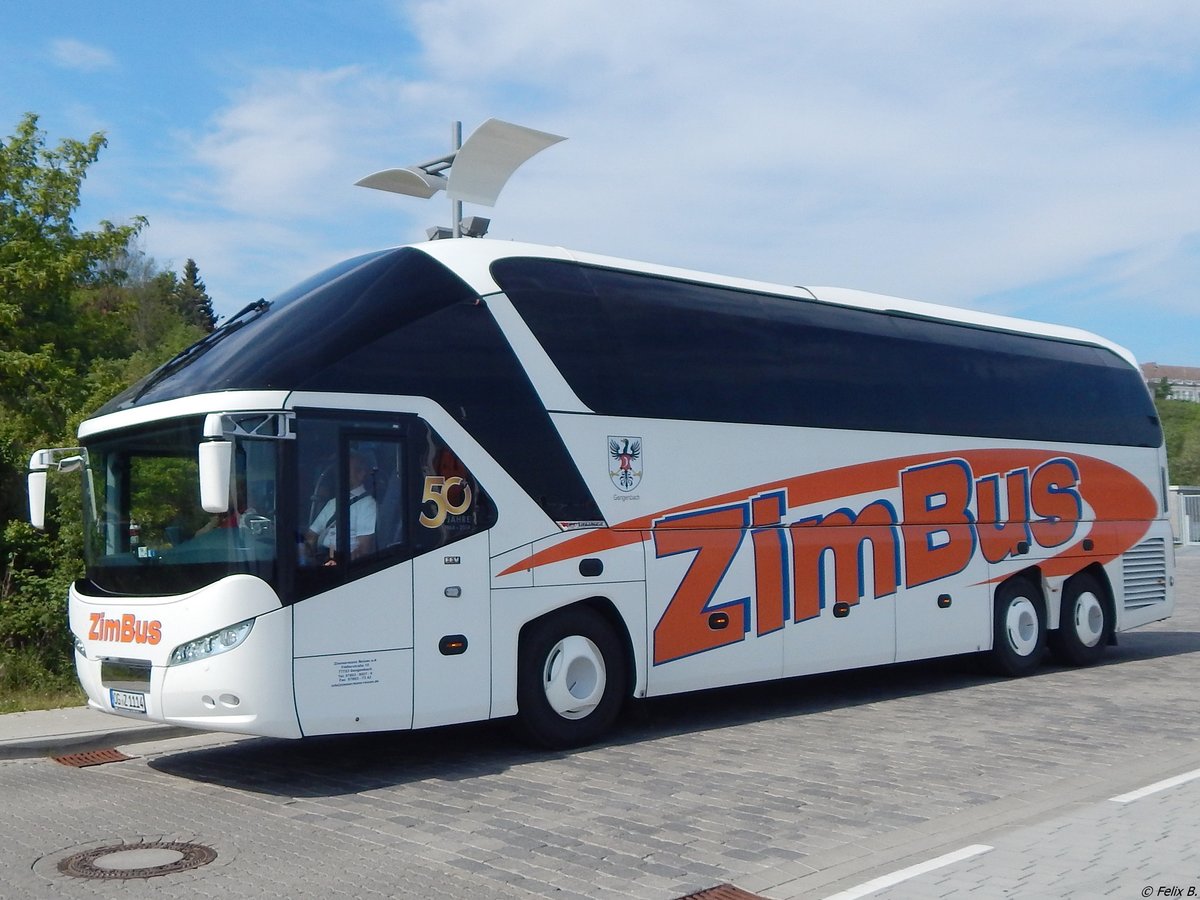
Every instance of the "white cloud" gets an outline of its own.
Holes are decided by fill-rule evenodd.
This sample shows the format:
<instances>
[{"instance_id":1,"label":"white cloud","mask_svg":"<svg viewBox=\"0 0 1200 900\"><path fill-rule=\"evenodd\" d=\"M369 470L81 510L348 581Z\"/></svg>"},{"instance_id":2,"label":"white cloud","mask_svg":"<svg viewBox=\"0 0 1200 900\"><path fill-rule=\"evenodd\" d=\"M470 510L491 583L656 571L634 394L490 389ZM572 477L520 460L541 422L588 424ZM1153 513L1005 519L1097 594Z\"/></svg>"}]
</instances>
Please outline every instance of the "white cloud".
<instances>
[{"instance_id":1,"label":"white cloud","mask_svg":"<svg viewBox=\"0 0 1200 900\"><path fill-rule=\"evenodd\" d=\"M332 70L273 70L257 72L211 120L200 135L180 134L179 141L201 167L199 179L188 187L234 213L262 216L322 216L345 202L345 196L358 197L362 190L347 191L347 186L375 169L396 165L398 154L433 155L444 151L449 140L449 126L437 113L444 102L437 89L425 84L381 77L359 67L345 67Z\"/></svg>"},{"instance_id":2,"label":"white cloud","mask_svg":"<svg viewBox=\"0 0 1200 900\"><path fill-rule=\"evenodd\" d=\"M449 218L441 205L435 213L416 202L355 187L353 183L370 172L401 163L398 154L413 154L405 163L443 153L449 141L449 123L440 122L438 89L425 84L385 79L355 66L328 70L269 70L256 72L198 132L174 135L185 165L174 171L160 199L168 205L147 211L152 226L147 237L148 250L163 264L179 268L188 256L197 259L219 313L228 313L248 299L274 294L327 265L365 250L417 240L423 230L410 216L433 216L427 224ZM398 123L420 122L419 126L398 135Z\"/></svg>"},{"instance_id":3,"label":"white cloud","mask_svg":"<svg viewBox=\"0 0 1200 900\"><path fill-rule=\"evenodd\" d=\"M116 59L108 50L76 39L64 38L52 41L50 47L51 59L57 66L89 73L117 67Z\"/></svg>"},{"instance_id":4,"label":"white cloud","mask_svg":"<svg viewBox=\"0 0 1200 900\"><path fill-rule=\"evenodd\" d=\"M235 102L216 117L209 132L200 138L195 147L196 159L211 172L210 190L214 199L232 212L283 215L312 212L319 203L317 186L327 183L346 147L348 111L339 101L339 91L359 74L353 70L344 69L331 72L273 72L264 74L239 94Z\"/></svg>"},{"instance_id":5,"label":"white cloud","mask_svg":"<svg viewBox=\"0 0 1200 900\"><path fill-rule=\"evenodd\" d=\"M1098 267L1109 302L1129 303L1143 285L1154 285L1146 308L1181 309L1195 282L1200 173L1192 158L1200 136L1200 5L1174 0L1132 6L1120 0L1047 4L1023 0L990 9L937 0L902 5L751 0L733 7L669 1L637 5L535 0L519 4L396 1L419 48L402 78L369 61L350 68L256 72L190 143L198 170L177 201L195 205L188 240L201 247L200 221L220 221L222 262L208 282L237 281L239 265L284 271L343 249L417 239L423 225L445 221L444 207L349 187L362 174L442 153L452 117L470 128L492 115L569 136L514 175L494 212L492 234L793 283L831 283L965 305ZM270 251L252 258L244 248L256 241Z\"/></svg>"},{"instance_id":6,"label":"white cloud","mask_svg":"<svg viewBox=\"0 0 1200 900\"><path fill-rule=\"evenodd\" d=\"M956 302L1075 269L1093 259L1170 240L1195 222L1200 174L1188 159L1200 136L1195 117L1158 116L1147 81L1194 76L1200 37L1200 10L1182 2L1133 8L1123 3L1011 4L988 12L948 1L914 4L755 2L720 8L668 2L630 10L545 0L513 7L440 0L416 6L413 15L432 70L453 74L466 59L481 102L531 94L530 123L569 135L574 171L556 165L552 185L539 161L539 191L513 211L504 197L498 220L532 229L549 220L582 239L693 265L716 266L788 280L835 281Z\"/></svg>"}]
</instances>

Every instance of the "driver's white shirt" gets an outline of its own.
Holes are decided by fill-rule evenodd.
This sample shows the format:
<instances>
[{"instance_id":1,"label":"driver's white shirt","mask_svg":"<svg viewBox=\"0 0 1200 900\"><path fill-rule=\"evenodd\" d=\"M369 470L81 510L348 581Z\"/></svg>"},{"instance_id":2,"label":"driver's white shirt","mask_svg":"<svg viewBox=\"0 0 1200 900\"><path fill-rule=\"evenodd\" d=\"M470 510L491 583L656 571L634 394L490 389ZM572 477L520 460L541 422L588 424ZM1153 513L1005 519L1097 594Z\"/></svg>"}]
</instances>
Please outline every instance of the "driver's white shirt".
<instances>
[{"instance_id":1,"label":"driver's white shirt","mask_svg":"<svg viewBox=\"0 0 1200 900\"><path fill-rule=\"evenodd\" d=\"M376 529L376 500L370 496L364 496L366 490L361 485L351 491L349 512L350 526L350 550L352 554L357 548L360 536L369 536L374 534ZM311 525L309 530L318 535L318 544L331 551L336 550L337 542L336 517L337 498L331 498L322 509Z\"/></svg>"}]
</instances>

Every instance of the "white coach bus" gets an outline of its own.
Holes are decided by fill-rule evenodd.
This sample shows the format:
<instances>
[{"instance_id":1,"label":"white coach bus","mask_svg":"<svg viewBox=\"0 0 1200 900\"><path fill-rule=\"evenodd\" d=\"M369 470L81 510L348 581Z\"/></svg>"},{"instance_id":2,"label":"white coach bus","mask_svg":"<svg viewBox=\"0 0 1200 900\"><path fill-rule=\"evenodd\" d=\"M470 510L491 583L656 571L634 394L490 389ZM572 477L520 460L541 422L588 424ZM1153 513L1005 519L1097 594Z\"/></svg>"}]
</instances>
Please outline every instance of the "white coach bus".
<instances>
[{"instance_id":1,"label":"white coach bus","mask_svg":"<svg viewBox=\"0 0 1200 900\"><path fill-rule=\"evenodd\" d=\"M103 408L79 428L80 448L38 451L31 461L31 516L41 520L48 470L83 471L87 574L70 589L69 616L80 680L96 709L204 729L286 737L415 728L511 716L539 743L562 748L596 740L628 699L977 651L1010 676L1034 670L1049 649L1066 665L1093 663L1120 632L1171 615L1173 562L1163 436L1147 389L1129 352L1085 332L840 289L767 285L515 243L458 239L387 250L345 261L272 300L255 303Z\"/></svg>"}]
</instances>

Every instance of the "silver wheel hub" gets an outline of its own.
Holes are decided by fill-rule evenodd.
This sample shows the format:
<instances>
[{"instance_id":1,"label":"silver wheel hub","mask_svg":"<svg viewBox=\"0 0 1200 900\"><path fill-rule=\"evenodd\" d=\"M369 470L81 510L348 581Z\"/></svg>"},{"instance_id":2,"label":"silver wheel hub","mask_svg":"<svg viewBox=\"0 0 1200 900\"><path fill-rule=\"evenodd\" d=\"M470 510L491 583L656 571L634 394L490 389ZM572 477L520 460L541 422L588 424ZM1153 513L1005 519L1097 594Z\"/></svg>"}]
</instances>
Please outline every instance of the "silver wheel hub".
<instances>
[{"instance_id":1,"label":"silver wheel hub","mask_svg":"<svg viewBox=\"0 0 1200 900\"><path fill-rule=\"evenodd\" d=\"M1073 611L1073 622L1067 625L1073 628L1080 643L1089 648L1094 647L1099 643L1103 635L1105 620L1104 610L1100 600L1093 592L1087 591L1080 594L1075 601Z\"/></svg>"},{"instance_id":2,"label":"silver wheel hub","mask_svg":"<svg viewBox=\"0 0 1200 900\"><path fill-rule=\"evenodd\" d=\"M1010 603L1006 612L1005 623L1006 638L1010 647L1018 656L1027 657L1033 653L1038 643L1040 627L1037 610L1032 601L1024 597L1018 597Z\"/></svg>"},{"instance_id":3,"label":"silver wheel hub","mask_svg":"<svg viewBox=\"0 0 1200 900\"><path fill-rule=\"evenodd\" d=\"M594 710L603 697L606 684L606 669L602 653L594 642L582 635L572 635L564 638L554 645L547 657L543 673L543 686L547 700L554 711L564 718L575 720L584 718Z\"/></svg>"}]
</instances>

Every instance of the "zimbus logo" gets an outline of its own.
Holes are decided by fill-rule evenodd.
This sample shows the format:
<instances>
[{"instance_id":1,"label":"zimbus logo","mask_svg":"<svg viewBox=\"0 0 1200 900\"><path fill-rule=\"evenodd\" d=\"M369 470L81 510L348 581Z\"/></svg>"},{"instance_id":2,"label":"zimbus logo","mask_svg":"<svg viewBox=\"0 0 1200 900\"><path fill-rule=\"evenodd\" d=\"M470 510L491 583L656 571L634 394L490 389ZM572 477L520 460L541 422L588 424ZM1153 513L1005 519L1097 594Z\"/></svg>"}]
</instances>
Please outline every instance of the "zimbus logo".
<instances>
[{"instance_id":1,"label":"zimbus logo","mask_svg":"<svg viewBox=\"0 0 1200 900\"><path fill-rule=\"evenodd\" d=\"M1046 550L1060 547L1075 537L1083 511L1079 470L1071 458L1061 457L1003 472L976 476L966 459L952 458L904 468L898 472L899 506L885 496L851 508L784 521L793 506L787 486L740 502L657 519L652 532L656 558L693 552L692 560L654 631L654 663L660 664L743 640L749 630L752 599L758 636L818 617L829 599L852 606L865 597L888 598L899 590L928 584L962 573L979 553L991 564L1028 553L1033 544ZM713 601L748 535L753 564L752 597L713 606ZM728 629L713 631L707 618L717 608L729 616ZM826 559L832 556L833 584L826 584ZM864 561L871 562L872 582L867 583Z\"/></svg>"},{"instance_id":2,"label":"zimbus logo","mask_svg":"<svg viewBox=\"0 0 1200 900\"><path fill-rule=\"evenodd\" d=\"M157 645L161 639L161 622L157 620L141 620L130 614L124 614L116 618L106 617L104 612L90 614L91 625L88 635L89 640L100 641Z\"/></svg>"},{"instance_id":3,"label":"zimbus logo","mask_svg":"<svg viewBox=\"0 0 1200 900\"><path fill-rule=\"evenodd\" d=\"M993 584L1034 563L1047 578L1069 576L1090 564L1111 562L1142 539L1159 513L1158 502L1138 476L1108 461L1081 454L1009 448L920 454L872 461L799 475L702 499L569 538L509 566L501 576L637 543L647 543L647 561L680 556L687 565L653 631L652 661L657 666L819 617L829 601L853 606L865 598L885 599L904 589L932 586L961 574L977 560L978 577ZM713 629L709 619L717 609L727 615L725 628ZM734 558L747 547L751 566L733 568Z\"/></svg>"}]
</instances>

